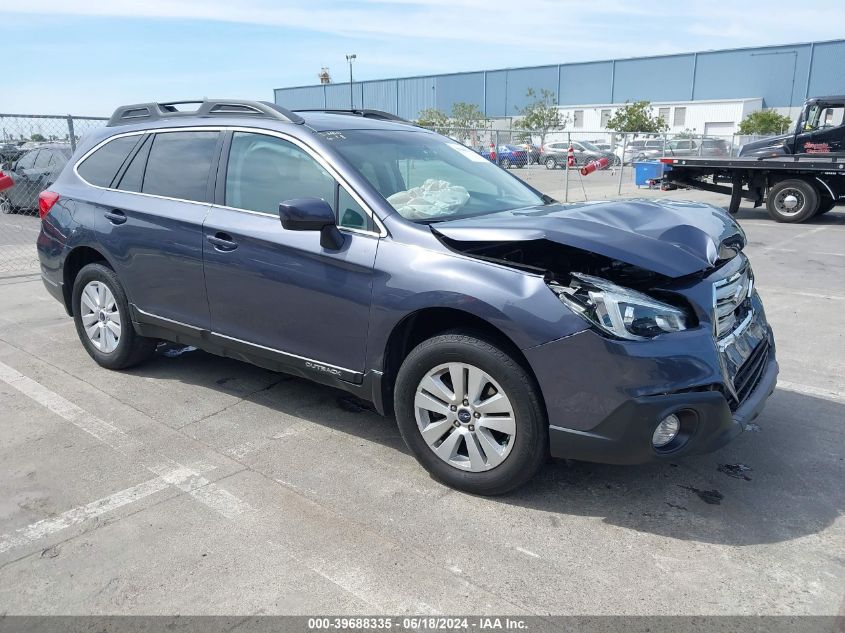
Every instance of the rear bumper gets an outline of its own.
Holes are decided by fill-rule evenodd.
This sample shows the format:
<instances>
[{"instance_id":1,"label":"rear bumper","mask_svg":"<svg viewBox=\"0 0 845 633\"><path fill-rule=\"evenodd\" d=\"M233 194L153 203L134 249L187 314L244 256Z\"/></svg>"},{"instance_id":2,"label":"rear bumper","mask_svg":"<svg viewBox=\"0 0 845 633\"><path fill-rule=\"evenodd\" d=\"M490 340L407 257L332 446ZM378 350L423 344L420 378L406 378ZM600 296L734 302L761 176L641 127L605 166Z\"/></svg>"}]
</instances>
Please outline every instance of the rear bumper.
<instances>
[{"instance_id":1,"label":"rear bumper","mask_svg":"<svg viewBox=\"0 0 845 633\"><path fill-rule=\"evenodd\" d=\"M708 453L725 445L741 433L749 422L758 416L775 387L779 368L773 354L755 389L735 412L731 412L727 401L720 391L689 392L634 398L621 405L595 428L585 431L550 425L550 449L553 457L614 464L639 464L673 459L685 455ZM672 445L666 450L657 450L652 447L651 440L655 427L667 415L680 412L682 421L681 442Z\"/></svg>"}]
</instances>

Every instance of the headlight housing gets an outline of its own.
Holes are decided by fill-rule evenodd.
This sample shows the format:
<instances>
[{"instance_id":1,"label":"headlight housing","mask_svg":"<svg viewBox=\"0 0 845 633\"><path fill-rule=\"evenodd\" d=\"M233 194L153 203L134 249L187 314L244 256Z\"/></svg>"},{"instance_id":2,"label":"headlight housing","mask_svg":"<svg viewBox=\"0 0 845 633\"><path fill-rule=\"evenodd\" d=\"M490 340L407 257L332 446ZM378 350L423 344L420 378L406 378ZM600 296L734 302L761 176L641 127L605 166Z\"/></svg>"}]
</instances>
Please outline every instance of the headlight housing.
<instances>
[{"instance_id":1,"label":"headlight housing","mask_svg":"<svg viewBox=\"0 0 845 633\"><path fill-rule=\"evenodd\" d=\"M562 302L589 322L605 332L617 337L629 340L640 340L649 339L661 334L680 331L687 329L687 315L683 310L656 300L649 296L634 290L620 286L601 278L579 273L572 273L569 286L554 284L550 286Z\"/></svg>"}]
</instances>

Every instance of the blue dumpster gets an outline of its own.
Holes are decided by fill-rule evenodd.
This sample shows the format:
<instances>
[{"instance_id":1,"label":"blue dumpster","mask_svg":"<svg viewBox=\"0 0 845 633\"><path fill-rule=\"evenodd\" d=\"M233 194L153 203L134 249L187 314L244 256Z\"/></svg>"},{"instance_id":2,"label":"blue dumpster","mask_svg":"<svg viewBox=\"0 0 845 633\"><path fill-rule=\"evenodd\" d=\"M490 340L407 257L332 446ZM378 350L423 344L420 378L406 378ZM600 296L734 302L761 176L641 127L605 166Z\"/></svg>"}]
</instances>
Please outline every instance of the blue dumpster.
<instances>
[{"instance_id":1,"label":"blue dumpster","mask_svg":"<svg viewBox=\"0 0 845 633\"><path fill-rule=\"evenodd\" d=\"M648 185L650 181L662 179L664 172L669 165L656 161L641 161L639 162L634 162L635 172L635 182L636 186Z\"/></svg>"}]
</instances>

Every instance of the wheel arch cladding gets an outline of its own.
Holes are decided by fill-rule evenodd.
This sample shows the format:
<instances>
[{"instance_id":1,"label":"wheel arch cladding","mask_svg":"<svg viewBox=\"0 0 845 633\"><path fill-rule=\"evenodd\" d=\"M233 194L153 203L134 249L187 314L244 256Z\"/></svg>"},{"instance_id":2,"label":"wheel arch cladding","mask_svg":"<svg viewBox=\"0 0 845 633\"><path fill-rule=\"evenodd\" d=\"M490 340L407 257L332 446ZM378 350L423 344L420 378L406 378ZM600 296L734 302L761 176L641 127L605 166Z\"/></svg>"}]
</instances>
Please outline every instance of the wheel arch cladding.
<instances>
[{"instance_id":1,"label":"wheel arch cladding","mask_svg":"<svg viewBox=\"0 0 845 633\"><path fill-rule=\"evenodd\" d=\"M63 269L63 293L66 312L73 317L72 293L75 280L81 269L85 266L92 263L99 263L104 265L113 270L114 268L103 254L96 249L89 246L77 246L70 251L65 259Z\"/></svg>"},{"instance_id":2,"label":"wheel arch cladding","mask_svg":"<svg viewBox=\"0 0 845 633\"><path fill-rule=\"evenodd\" d=\"M407 315L394 326L387 339L383 353L381 366L385 375L381 382L382 398L387 415L393 415L393 391L400 366L411 350L424 341L433 337L450 332L459 332L476 337L496 346L509 355L525 370L536 386L537 379L525 355L508 335L497 327L479 316L456 308L440 307L430 307L417 310ZM538 397L542 400L542 391L537 387Z\"/></svg>"}]
</instances>

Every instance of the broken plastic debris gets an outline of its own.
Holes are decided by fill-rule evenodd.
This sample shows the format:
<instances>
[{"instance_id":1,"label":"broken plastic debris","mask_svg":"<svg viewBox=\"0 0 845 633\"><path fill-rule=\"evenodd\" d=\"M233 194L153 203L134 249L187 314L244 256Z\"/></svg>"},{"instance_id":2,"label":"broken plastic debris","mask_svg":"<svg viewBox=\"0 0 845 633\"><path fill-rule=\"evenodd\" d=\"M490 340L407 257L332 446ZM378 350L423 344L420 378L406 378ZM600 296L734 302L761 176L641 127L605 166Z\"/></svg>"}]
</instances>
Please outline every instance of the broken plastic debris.
<instances>
[{"instance_id":1,"label":"broken plastic debris","mask_svg":"<svg viewBox=\"0 0 845 633\"><path fill-rule=\"evenodd\" d=\"M411 219L421 219L447 215L464 206L470 200L470 195L466 188L452 184L443 180L427 179L422 185L393 194L386 199L402 216Z\"/></svg>"},{"instance_id":2,"label":"broken plastic debris","mask_svg":"<svg viewBox=\"0 0 845 633\"><path fill-rule=\"evenodd\" d=\"M170 358L174 358L179 356L185 353L195 351L197 348L193 346L185 346L181 347L173 347L166 349L163 353L164 356Z\"/></svg>"},{"instance_id":3,"label":"broken plastic debris","mask_svg":"<svg viewBox=\"0 0 845 633\"><path fill-rule=\"evenodd\" d=\"M745 474L747 472L753 469L743 464L718 464L717 470L729 476L739 479L743 479L750 482L752 478Z\"/></svg>"}]
</instances>

